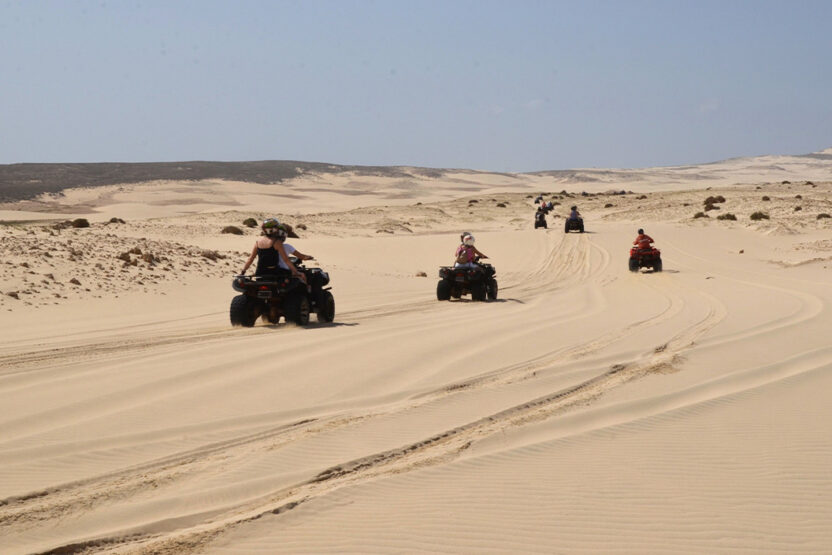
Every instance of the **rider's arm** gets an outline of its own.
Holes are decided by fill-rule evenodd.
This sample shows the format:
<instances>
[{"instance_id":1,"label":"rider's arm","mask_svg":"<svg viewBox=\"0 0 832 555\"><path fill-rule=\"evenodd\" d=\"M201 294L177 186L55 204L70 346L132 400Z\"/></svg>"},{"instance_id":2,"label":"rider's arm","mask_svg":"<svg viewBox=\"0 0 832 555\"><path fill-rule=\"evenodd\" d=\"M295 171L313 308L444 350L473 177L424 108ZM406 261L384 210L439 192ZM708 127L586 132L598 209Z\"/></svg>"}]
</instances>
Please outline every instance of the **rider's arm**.
<instances>
[{"instance_id":1,"label":"rider's arm","mask_svg":"<svg viewBox=\"0 0 832 555\"><path fill-rule=\"evenodd\" d=\"M315 258L311 255L309 255L302 253L296 249L295 249L293 253L291 254L301 260L311 260Z\"/></svg>"},{"instance_id":2,"label":"rider's arm","mask_svg":"<svg viewBox=\"0 0 832 555\"><path fill-rule=\"evenodd\" d=\"M488 256L479 251L476 247L473 247L475 254L481 258L488 258Z\"/></svg>"},{"instance_id":3,"label":"rider's arm","mask_svg":"<svg viewBox=\"0 0 832 555\"><path fill-rule=\"evenodd\" d=\"M256 243L255 243L250 256L244 265L243 270L242 268L241 274L244 274L250 266L254 260L257 255L258 251L258 248Z\"/></svg>"}]
</instances>

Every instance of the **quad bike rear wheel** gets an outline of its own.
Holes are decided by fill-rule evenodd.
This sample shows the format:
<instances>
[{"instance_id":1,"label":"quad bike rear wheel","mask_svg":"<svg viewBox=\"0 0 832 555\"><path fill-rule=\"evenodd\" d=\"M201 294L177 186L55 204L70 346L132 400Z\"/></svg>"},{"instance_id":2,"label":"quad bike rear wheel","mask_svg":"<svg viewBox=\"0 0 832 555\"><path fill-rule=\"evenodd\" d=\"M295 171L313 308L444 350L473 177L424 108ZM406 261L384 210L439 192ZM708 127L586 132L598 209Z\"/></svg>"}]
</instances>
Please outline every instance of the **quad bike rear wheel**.
<instances>
[{"instance_id":1,"label":"quad bike rear wheel","mask_svg":"<svg viewBox=\"0 0 832 555\"><path fill-rule=\"evenodd\" d=\"M245 295L237 295L232 299L230 307L230 319L232 326L253 327L258 316L257 306L255 301Z\"/></svg>"},{"instance_id":2,"label":"quad bike rear wheel","mask_svg":"<svg viewBox=\"0 0 832 555\"><path fill-rule=\"evenodd\" d=\"M481 281L477 281L472 283L470 287L473 301L486 301L486 288L485 284Z\"/></svg>"},{"instance_id":3,"label":"quad bike rear wheel","mask_svg":"<svg viewBox=\"0 0 832 555\"><path fill-rule=\"evenodd\" d=\"M318 322L330 323L334 320L335 312L335 303L333 295L330 291L322 291L320 297L317 309L317 318Z\"/></svg>"},{"instance_id":4,"label":"quad bike rear wheel","mask_svg":"<svg viewBox=\"0 0 832 555\"><path fill-rule=\"evenodd\" d=\"M488 286L486 291L488 300L496 300L498 293L498 285L497 280L492 278Z\"/></svg>"},{"instance_id":5,"label":"quad bike rear wheel","mask_svg":"<svg viewBox=\"0 0 832 555\"><path fill-rule=\"evenodd\" d=\"M452 288L451 283L444 279L437 282L437 289L436 293L438 301L445 301L450 299L451 295L451 290Z\"/></svg>"},{"instance_id":6,"label":"quad bike rear wheel","mask_svg":"<svg viewBox=\"0 0 832 555\"><path fill-rule=\"evenodd\" d=\"M286 298L284 312L287 322L291 322L301 326L305 326L309 323L310 311L310 307L309 302L305 294L301 293L294 293Z\"/></svg>"},{"instance_id":7,"label":"quad bike rear wheel","mask_svg":"<svg viewBox=\"0 0 832 555\"><path fill-rule=\"evenodd\" d=\"M662 262L660 258L659 258L654 261L653 266L653 271L656 272L661 272L662 270Z\"/></svg>"}]
</instances>

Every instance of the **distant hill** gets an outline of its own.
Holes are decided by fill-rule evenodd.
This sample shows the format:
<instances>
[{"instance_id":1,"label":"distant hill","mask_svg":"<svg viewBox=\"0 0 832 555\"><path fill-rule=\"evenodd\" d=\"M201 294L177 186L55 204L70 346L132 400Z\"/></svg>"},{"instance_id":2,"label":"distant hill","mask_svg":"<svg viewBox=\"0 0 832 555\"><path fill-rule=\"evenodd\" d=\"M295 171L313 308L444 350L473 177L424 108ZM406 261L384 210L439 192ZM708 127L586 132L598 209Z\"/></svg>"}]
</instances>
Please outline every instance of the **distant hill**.
<instances>
[{"instance_id":1,"label":"distant hill","mask_svg":"<svg viewBox=\"0 0 832 555\"><path fill-rule=\"evenodd\" d=\"M400 166L360 166L283 160L239 162L193 161L185 162L139 163L20 164L0 165L0 203L33 199L42 193L58 193L65 189L166 180L179 181L222 180L268 184L285 182L306 174L337 174L349 172L357 176L375 176L402 179L414 178L418 181L446 178L467 174L467 180L476 181L480 175L483 182L492 182L495 175L535 181L541 185L595 187L649 186L654 187L697 185L809 179L832 181L832 147L818 152L800 155L767 155L732 159L704 164L636 169L616 169L588 168L511 174L461 169L441 169Z\"/></svg>"},{"instance_id":2,"label":"distant hill","mask_svg":"<svg viewBox=\"0 0 832 555\"><path fill-rule=\"evenodd\" d=\"M0 165L0 201L7 202L32 199L43 193L57 193L67 188L136 183L159 180L175 180L179 181L217 179L268 184L289 180L305 173L332 173L353 172L359 175L375 175L385 177L407 177L415 175L426 177L439 177L444 173L440 170L421 168L354 166L292 161L212 162L206 160L185 162L143 163L69 163L47 164L33 163Z\"/></svg>"}]
</instances>

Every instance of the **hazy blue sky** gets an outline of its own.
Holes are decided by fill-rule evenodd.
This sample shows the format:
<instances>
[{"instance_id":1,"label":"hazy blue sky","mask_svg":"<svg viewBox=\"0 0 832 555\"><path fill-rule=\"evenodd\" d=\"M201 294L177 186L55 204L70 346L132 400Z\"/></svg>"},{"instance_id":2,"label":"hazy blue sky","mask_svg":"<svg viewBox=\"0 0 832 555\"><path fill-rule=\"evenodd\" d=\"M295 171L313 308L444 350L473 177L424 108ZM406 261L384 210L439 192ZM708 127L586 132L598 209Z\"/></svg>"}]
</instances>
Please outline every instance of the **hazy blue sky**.
<instances>
[{"instance_id":1,"label":"hazy blue sky","mask_svg":"<svg viewBox=\"0 0 832 555\"><path fill-rule=\"evenodd\" d=\"M705 162L743 155L805 153L832 146L832 0L814 1L515 1L244 1L72 1L0 0L0 163L288 159L364 165L411 165L521 171L586 167L637 167Z\"/></svg>"}]
</instances>

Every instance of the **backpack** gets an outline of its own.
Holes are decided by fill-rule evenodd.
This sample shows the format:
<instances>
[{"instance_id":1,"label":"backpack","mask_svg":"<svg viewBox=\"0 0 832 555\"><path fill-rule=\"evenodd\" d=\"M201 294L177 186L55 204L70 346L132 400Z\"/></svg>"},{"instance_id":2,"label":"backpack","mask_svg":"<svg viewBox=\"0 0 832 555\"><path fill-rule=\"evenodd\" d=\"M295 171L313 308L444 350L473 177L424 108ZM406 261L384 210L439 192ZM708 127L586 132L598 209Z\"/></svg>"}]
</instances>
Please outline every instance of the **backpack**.
<instances>
[{"instance_id":1,"label":"backpack","mask_svg":"<svg viewBox=\"0 0 832 555\"><path fill-rule=\"evenodd\" d=\"M469 251L469 247L462 245L457 252L456 262L460 264L464 264L470 262Z\"/></svg>"}]
</instances>

